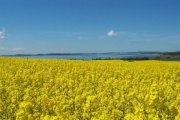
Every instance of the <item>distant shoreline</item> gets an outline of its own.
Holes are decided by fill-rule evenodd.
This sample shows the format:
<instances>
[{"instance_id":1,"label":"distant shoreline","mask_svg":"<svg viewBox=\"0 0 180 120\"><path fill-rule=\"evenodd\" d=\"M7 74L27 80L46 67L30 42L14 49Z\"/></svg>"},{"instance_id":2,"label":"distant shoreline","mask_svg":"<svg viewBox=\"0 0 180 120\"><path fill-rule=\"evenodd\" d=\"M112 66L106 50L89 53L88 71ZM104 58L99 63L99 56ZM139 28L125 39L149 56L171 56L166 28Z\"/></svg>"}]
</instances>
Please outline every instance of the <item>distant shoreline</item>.
<instances>
[{"instance_id":1,"label":"distant shoreline","mask_svg":"<svg viewBox=\"0 0 180 120\"><path fill-rule=\"evenodd\" d=\"M159 56L155 56L141 57L135 57L123 58L119 58L119 60L126 60L130 61L141 60L157 60L172 61L180 61L180 52L162 52L164 53L159 53ZM111 58L113 59L107 59L110 60L118 60L115 58L116 59Z\"/></svg>"},{"instance_id":2,"label":"distant shoreline","mask_svg":"<svg viewBox=\"0 0 180 120\"><path fill-rule=\"evenodd\" d=\"M82 56L86 55L84 56L99 55L97 54L106 55L124 55L124 56L128 54L138 54L145 55L149 54L151 56L130 56L119 58L121 57L117 58L113 58L109 57L105 58L101 57L103 58L99 57L90 59L88 60L127 60L131 61L138 60L167 60L180 61L180 52L109 52L107 53L55 53L39 54L24 54L8 55L0 55L3 57L30 57L30 58L34 56L34 57L38 57L38 56L43 58L43 56L69 56L67 55L74 56L78 56L78 55ZM78 59L82 60L80 59L82 58L68 58L71 59ZM84 60L86 59L81 59Z\"/></svg>"},{"instance_id":3,"label":"distant shoreline","mask_svg":"<svg viewBox=\"0 0 180 120\"><path fill-rule=\"evenodd\" d=\"M78 55L93 54L129 54L133 53L133 54L137 53L144 54L159 54L163 52L105 52L103 53L49 53L41 54L43 53L33 54L21 54L7 55L0 55L3 56L39 56L54 55Z\"/></svg>"},{"instance_id":4,"label":"distant shoreline","mask_svg":"<svg viewBox=\"0 0 180 120\"><path fill-rule=\"evenodd\" d=\"M169 61L167 60L172 61L180 61L180 52L152 52L154 53L158 53L159 55L160 56L155 56L141 57L136 57L122 58L117 59L120 60L126 60L130 61L141 60L163 60L167 61L165 60ZM105 60L118 60L115 58L111 58L113 59L110 58ZM102 59L95 59L98 60L104 60ZM148 52L143 52L146 53Z\"/></svg>"}]
</instances>

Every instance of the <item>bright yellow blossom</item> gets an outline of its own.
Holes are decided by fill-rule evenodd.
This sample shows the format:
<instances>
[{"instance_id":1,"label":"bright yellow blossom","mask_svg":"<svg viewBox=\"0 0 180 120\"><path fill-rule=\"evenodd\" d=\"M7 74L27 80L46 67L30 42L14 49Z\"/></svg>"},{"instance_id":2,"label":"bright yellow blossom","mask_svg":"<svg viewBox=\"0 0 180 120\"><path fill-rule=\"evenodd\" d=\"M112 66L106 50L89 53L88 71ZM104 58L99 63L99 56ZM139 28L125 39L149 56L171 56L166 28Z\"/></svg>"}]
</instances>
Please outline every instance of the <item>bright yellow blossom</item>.
<instances>
[{"instance_id":1,"label":"bright yellow blossom","mask_svg":"<svg viewBox=\"0 0 180 120\"><path fill-rule=\"evenodd\" d=\"M180 116L180 62L156 61L136 61L132 62L117 60L95 60L87 61L79 60L37 59L15 58L0 58L0 119L5 120L92 120L161 120L179 120Z\"/></svg>"}]
</instances>

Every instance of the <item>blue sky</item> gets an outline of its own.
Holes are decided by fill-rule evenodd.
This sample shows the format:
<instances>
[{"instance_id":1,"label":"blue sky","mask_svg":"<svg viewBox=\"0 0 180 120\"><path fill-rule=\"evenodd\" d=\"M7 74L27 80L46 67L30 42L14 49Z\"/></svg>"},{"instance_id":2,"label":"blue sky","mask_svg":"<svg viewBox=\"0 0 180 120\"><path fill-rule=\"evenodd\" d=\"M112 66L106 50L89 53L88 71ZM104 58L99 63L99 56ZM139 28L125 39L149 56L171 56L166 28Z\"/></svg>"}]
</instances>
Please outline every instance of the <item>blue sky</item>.
<instances>
[{"instance_id":1,"label":"blue sky","mask_svg":"<svg viewBox=\"0 0 180 120\"><path fill-rule=\"evenodd\" d=\"M34 53L52 53L56 52L60 53L65 52L118 52L141 51L180 51L180 1L178 0L0 0L0 54Z\"/></svg>"}]
</instances>

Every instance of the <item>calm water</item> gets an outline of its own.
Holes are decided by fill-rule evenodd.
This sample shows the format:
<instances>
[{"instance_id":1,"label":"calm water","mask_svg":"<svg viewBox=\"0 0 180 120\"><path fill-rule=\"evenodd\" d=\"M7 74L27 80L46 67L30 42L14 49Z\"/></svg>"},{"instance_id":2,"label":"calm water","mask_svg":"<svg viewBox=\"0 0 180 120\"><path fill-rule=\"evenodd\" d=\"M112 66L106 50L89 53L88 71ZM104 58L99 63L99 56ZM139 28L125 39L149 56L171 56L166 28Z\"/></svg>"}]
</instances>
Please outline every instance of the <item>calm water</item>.
<instances>
[{"instance_id":1,"label":"calm water","mask_svg":"<svg viewBox=\"0 0 180 120\"><path fill-rule=\"evenodd\" d=\"M96 59L102 59L117 58L128 58L143 57L158 56L159 56L159 54L149 53L104 53L106 54L102 53L88 53L86 54L70 54L54 55L36 55L32 56L34 55L30 56L12 56L15 57L19 57L34 58L53 58L68 59L83 59L87 60Z\"/></svg>"}]
</instances>

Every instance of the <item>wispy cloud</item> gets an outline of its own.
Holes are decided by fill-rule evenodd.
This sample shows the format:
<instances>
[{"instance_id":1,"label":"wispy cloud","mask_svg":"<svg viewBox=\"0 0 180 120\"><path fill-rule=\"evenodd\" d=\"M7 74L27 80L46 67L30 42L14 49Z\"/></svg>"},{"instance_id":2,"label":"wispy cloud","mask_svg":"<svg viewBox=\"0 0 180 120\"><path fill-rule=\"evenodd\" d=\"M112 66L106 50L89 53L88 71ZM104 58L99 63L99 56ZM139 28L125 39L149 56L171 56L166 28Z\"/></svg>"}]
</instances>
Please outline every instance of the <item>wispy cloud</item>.
<instances>
[{"instance_id":1,"label":"wispy cloud","mask_svg":"<svg viewBox=\"0 0 180 120\"><path fill-rule=\"evenodd\" d=\"M79 35L78 40L87 40L89 38L86 36L80 36Z\"/></svg>"},{"instance_id":2,"label":"wispy cloud","mask_svg":"<svg viewBox=\"0 0 180 120\"><path fill-rule=\"evenodd\" d=\"M120 31L122 32L118 32L122 34L121 35L119 38L123 40L134 42L143 43L141 42L146 43L144 42L148 43L146 42L153 43L158 43L156 42L162 43L166 42L167 43L173 43L171 44L177 43L179 46L180 40L180 34L174 35L159 34L151 33L147 33L141 32L143 33L137 32L132 32Z\"/></svg>"},{"instance_id":3,"label":"wispy cloud","mask_svg":"<svg viewBox=\"0 0 180 120\"><path fill-rule=\"evenodd\" d=\"M25 49L22 48L12 48L11 51L21 51Z\"/></svg>"},{"instance_id":4,"label":"wispy cloud","mask_svg":"<svg viewBox=\"0 0 180 120\"><path fill-rule=\"evenodd\" d=\"M4 39L5 37L5 30L4 28L1 32L0 30L0 39Z\"/></svg>"},{"instance_id":5,"label":"wispy cloud","mask_svg":"<svg viewBox=\"0 0 180 120\"><path fill-rule=\"evenodd\" d=\"M7 49L2 47L1 46L0 51L6 51Z\"/></svg>"},{"instance_id":6,"label":"wispy cloud","mask_svg":"<svg viewBox=\"0 0 180 120\"><path fill-rule=\"evenodd\" d=\"M118 33L113 30L109 30L111 31L107 32L107 36L110 37L114 37L118 36Z\"/></svg>"},{"instance_id":7,"label":"wispy cloud","mask_svg":"<svg viewBox=\"0 0 180 120\"><path fill-rule=\"evenodd\" d=\"M66 35L86 35L88 33L83 32L69 31L45 31L41 33L45 34L49 34L47 35L53 34Z\"/></svg>"},{"instance_id":8,"label":"wispy cloud","mask_svg":"<svg viewBox=\"0 0 180 120\"><path fill-rule=\"evenodd\" d=\"M147 33L143 33L131 32L122 31L120 32L122 36L127 36L140 37L160 37L160 35L156 34Z\"/></svg>"},{"instance_id":9,"label":"wispy cloud","mask_svg":"<svg viewBox=\"0 0 180 120\"><path fill-rule=\"evenodd\" d=\"M111 30L110 32L109 30L109 36L107 35L106 37L113 36L114 32L115 33L115 37L120 40L133 41L137 41L141 42L140 41L144 42L156 40L161 38L164 36L157 34L151 33L137 32L120 31L117 31L115 32ZM120 35L120 36L118 35L119 33Z\"/></svg>"},{"instance_id":10,"label":"wispy cloud","mask_svg":"<svg viewBox=\"0 0 180 120\"><path fill-rule=\"evenodd\" d=\"M11 52L23 51L25 49L21 48L8 48L0 47L0 51L4 51Z\"/></svg>"}]
</instances>

